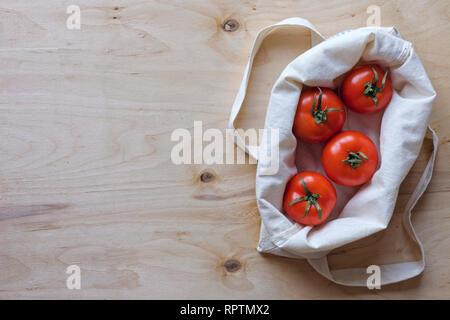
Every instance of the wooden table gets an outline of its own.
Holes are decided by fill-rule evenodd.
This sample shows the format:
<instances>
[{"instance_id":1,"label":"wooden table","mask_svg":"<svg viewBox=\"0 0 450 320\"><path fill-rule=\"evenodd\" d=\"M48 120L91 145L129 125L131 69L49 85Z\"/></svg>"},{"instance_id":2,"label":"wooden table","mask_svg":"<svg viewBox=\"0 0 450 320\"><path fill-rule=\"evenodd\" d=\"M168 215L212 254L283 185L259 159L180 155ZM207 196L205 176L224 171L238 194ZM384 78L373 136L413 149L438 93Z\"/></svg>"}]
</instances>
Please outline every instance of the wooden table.
<instances>
[{"instance_id":1,"label":"wooden table","mask_svg":"<svg viewBox=\"0 0 450 320\"><path fill-rule=\"evenodd\" d=\"M117 0L33 1L3 1L0 5L0 244L0 298L102 298L200 298L337 299L450 298L449 275L450 138L449 41L449 1L238 1ZM299 16L308 19L327 37L344 30L365 26L369 5L380 5L382 26L395 25L405 39L413 43L438 94L430 121L440 138L440 148L431 184L415 209L414 223L426 249L427 266L424 274L414 279L375 290L337 286L319 275L304 261L259 254L256 250L260 221L254 195L255 165L174 165L170 159L172 131L177 128L193 129L194 120L203 121L203 127L224 129L257 31L263 27L288 17ZM395 214L388 230L333 252L330 260L334 268L415 260L418 252L401 227L400 214L430 153L431 141L427 136L419 159L401 187ZM288 30L266 40L258 55L246 108L240 120L242 127L262 127L271 86L284 66L302 50L300 35ZM81 290L66 289L66 267L74 264L81 268ZM81 30L68 30L66 7L75 3L81 7ZM239 25L222 24L229 19L235 19ZM203 182L199 176L205 172L210 180Z\"/></svg>"}]
</instances>

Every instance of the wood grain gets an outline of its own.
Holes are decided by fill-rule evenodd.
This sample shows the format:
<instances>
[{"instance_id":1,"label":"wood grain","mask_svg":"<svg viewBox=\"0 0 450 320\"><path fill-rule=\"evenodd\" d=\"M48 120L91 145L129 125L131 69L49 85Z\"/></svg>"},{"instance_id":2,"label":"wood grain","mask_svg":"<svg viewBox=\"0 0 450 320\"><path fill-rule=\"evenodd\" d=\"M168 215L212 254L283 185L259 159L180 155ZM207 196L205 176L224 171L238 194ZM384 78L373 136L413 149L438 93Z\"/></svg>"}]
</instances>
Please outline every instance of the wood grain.
<instances>
[{"instance_id":1,"label":"wood grain","mask_svg":"<svg viewBox=\"0 0 450 320\"><path fill-rule=\"evenodd\" d=\"M450 298L449 279L450 133L449 82L450 30L448 1L305 1L190 1L160 0L76 1L82 12L82 30L68 30L66 8L73 1L3 1L0 5L0 215L0 298L47 299L207 298L328 299ZM254 195L255 165L173 165L170 159L170 133L177 128L192 129L194 120L201 120L206 128L224 128L258 29L291 16L300 16L309 20L326 36L367 24L366 8L373 3L381 7L381 25L396 27L405 38L413 43L438 94L430 121L440 138L440 148L431 184L415 209L414 223L426 249L427 265L424 274L414 279L373 291L336 285L321 277L305 261L258 254L256 250L260 221ZM330 260L334 268L409 260L417 258L417 250L402 230L399 214L408 199L430 153L431 141L428 136L415 166L402 185L394 218L386 231L334 251ZM286 30L264 42L258 55L245 110L240 119L242 127L261 127L271 86L285 65L303 50L300 39L304 34ZM82 290L66 289L66 266L78 264L82 271ZM240 25L236 31L226 32L220 27L227 19L235 19ZM212 173L206 183L199 178L203 172Z\"/></svg>"}]
</instances>

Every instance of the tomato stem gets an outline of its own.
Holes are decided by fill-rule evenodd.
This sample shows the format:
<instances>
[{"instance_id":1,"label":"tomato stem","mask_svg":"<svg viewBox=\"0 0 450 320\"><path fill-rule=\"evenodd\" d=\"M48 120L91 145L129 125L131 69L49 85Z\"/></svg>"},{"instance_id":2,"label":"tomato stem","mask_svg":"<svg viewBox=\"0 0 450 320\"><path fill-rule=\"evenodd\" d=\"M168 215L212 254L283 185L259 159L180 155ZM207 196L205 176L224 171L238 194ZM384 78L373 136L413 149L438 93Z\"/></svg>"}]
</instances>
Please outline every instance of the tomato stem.
<instances>
[{"instance_id":1,"label":"tomato stem","mask_svg":"<svg viewBox=\"0 0 450 320\"><path fill-rule=\"evenodd\" d=\"M349 151L348 156L346 159L342 160L345 164L349 164L351 167L356 169L364 160L369 160L367 156L364 153L360 152L350 152Z\"/></svg>"},{"instance_id":2,"label":"tomato stem","mask_svg":"<svg viewBox=\"0 0 450 320\"><path fill-rule=\"evenodd\" d=\"M371 98L375 103L376 107L379 107L377 99L377 94L383 91L384 89L386 79L388 72L389 71L386 71L383 77L382 81L382 85L381 87L377 87L378 77L378 75L376 71L373 67L370 67L374 73L374 77L372 78L372 82L366 82L365 84L365 88L363 92L363 95Z\"/></svg>"},{"instance_id":3,"label":"tomato stem","mask_svg":"<svg viewBox=\"0 0 450 320\"><path fill-rule=\"evenodd\" d=\"M342 112L343 110L332 108L323 110L322 107L322 91L320 87L318 87L319 91L319 96L316 110L316 94L315 92L314 97L313 104L311 109L311 113L316 123L316 124L320 124L326 122L327 118L327 113L333 111L338 111Z\"/></svg>"},{"instance_id":4,"label":"tomato stem","mask_svg":"<svg viewBox=\"0 0 450 320\"><path fill-rule=\"evenodd\" d=\"M306 194L305 196L294 199L288 206L289 207L294 204L301 201L307 201L307 206L303 217L306 217L310 209L311 205L315 206L319 214L318 216L320 220L321 218L322 220L322 210L317 201L320 197L320 194L315 194L310 191L307 187L306 183L304 182L303 177L300 177L302 184Z\"/></svg>"}]
</instances>

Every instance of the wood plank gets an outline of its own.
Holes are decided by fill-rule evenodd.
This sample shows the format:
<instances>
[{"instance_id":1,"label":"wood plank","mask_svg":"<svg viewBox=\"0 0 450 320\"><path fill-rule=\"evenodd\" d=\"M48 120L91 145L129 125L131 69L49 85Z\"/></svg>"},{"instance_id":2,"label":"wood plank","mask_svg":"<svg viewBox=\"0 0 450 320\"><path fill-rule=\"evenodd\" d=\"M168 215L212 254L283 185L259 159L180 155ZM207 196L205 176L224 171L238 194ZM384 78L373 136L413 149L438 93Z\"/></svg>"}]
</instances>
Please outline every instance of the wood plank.
<instances>
[{"instance_id":1,"label":"wood plank","mask_svg":"<svg viewBox=\"0 0 450 320\"><path fill-rule=\"evenodd\" d=\"M432 182L415 210L414 222L427 254L427 268L422 276L375 291L336 285L321 277L305 261L258 254L256 250L260 221L254 195L255 165L174 165L170 159L170 133L177 128L193 129L194 120L202 120L205 128L226 128L232 102L239 86L252 43L259 29L287 17L298 16L308 19L327 37L344 30L365 26L368 17L366 10L372 1L295 1L194 1L158 0L78 1L82 15L82 30L68 30L65 26L69 1L58 2L17 0L0 2L0 151L0 299L23 298L264 298L268 299L367 298L384 299L407 298L450 298L449 282L448 237L450 196L450 139L449 40L448 1L388 1L380 3L382 26L396 26L405 39L413 43L438 94L430 122L440 137L440 148ZM431 140L427 138L414 168L401 187L398 204L392 222L386 231L334 251L330 259L334 268L416 259L418 251L402 230L399 215L410 195L430 152ZM267 102L272 85L285 65L302 50L302 33L285 30L267 39L258 55L245 110L239 120L242 127L262 127ZM82 270L82 290L66 289L66 266L78 264ZM224 32L220 24L231 18L240 22L235 32ZM213 180L205 184L199 177L205 170L213 174ZM223 266L232 258L241 264L236 272L231 265Z\"/></svg>"}]
</instances>

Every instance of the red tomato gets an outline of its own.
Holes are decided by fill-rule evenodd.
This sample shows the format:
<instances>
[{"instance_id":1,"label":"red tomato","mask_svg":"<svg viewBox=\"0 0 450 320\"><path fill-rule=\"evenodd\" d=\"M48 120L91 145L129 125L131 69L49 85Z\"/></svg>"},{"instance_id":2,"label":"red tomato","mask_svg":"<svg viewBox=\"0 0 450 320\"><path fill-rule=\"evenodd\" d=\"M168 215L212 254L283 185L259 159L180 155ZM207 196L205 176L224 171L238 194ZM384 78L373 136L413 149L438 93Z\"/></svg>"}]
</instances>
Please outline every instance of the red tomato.
<instances>
[{"instance_id":1,"label":"red tomato","mask_svg":"<svg viewBox=\"0 0 450 320\"><path fill-rule=\"evenodd\" d=\"M335 205L337 197L335 189L331 182L321 174L313 171L305 171L294 176L288 183L285 191L283 205L285 210L290 217L297 222L304 225L312 226L320 224L328 217Z\"/></svg>"},{"instance_id":2,"label":"red tomato","mask_svg":"<svg viewBox=\"0 0 450 320\"><path fill-rule=\"evenodd\" d=\"M343 103L337 95L332 90L328 89L315 88L315 89L302 92L299 101L294 121L293 130L295 136L305 141L314 143L323 142L327 140L342 129L345 121L346 115L345 109Z\"/></svg>"},{"instance_id":3,"label":"red tomato","mask_svg":"<svg viewBox=\"0 0 450 320\"><path fill-rule=\"evenodd\" d=\"M378 153L375 145L367 136L359 132L353 131L344 131L333 137L325 146L322 152L322 165L328 177L336 183L347 186L354 186L362 184L370 180L376 170L378 162Z\"/></svg>"},{"instance_id":4,"label":"red tomato","mask_svg":"<svg viewBox=\"0 0 450 320\"><path fill-rule=\"evenodd\" d=\"M356 67L347 74L341 85L341 96L347 107L356 112L366 114L374 113L388 106L392 96L392 89L390 77L388 75L388 71L384 72L378 65L368 65L366 66Z\"/></svg>"}]
</instances>

